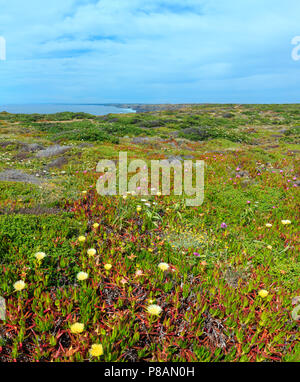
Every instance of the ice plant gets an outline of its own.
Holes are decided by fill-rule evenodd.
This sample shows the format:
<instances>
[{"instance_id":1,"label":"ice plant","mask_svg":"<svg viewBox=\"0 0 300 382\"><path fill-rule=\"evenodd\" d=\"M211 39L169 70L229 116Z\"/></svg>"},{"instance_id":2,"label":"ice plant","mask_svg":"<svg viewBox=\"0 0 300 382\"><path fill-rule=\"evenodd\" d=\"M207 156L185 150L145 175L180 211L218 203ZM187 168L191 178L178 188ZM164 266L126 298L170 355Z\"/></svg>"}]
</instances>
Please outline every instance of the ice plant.
<instances>
[{"instance_id":1,"label":"ice plant","mask_svg":"<svg viewBox=\"0 0 300 382\"><path fill-rule=\"evenodd\" d=\"M112 265L108 263L104 265L105 270L109 271L112 267Z\"/></svg>"},{"instance_id":2,"label":"ice plant","mask_svg":"<svg viewBox=\"0 0 300 382\"><path fill-rule=\"evenodd\" d=\"M93 248L91 248L87 250L88 257L89 256L94 256L96 254L96 250Z\"/></svg>"},{"instance_id":3,"label":"ice plant","mask_svg":"<svg viewBox=\"0 0 300 382\"><path fill-rule=\"evenodd\" d=\"M89 351L89 354L94 357L98 357L102 355L103 355L104 351L103 353L103 346L100 344L92 344L92 345Z\"/></svg>"},{"instance_id":4,"label":"ice plant","mask_svg":"<svg viewBox=\"0 0 300 382\"><path fill-rule=\"evenodd\" d=\"M86 241L86 237L82 235L78 237L78 241L81 242L85 242Z\"/></svg>"},{"instance_id":5,"label":"ice plant","mask_svg":"<svg viewBox=\"0 0 300 382\"><path fill-rule=\"evenodd\" d=\"M221 228L223 228L223 229L227 228L227 224L224 222L222 223L221 224Z\"/></svg>"},{"instance_id":6,"label":"ice plant","mask_svg":"<svg viewBox=\"0 0 300 382\"><path fill-rule=\"evenodd\" d=\"M258 293L259 296L263 298L267 297L269 293L267 290L261 289Z\"/></svg>"},{"instance_id":7,"label":"ice plant","mask_svg":"<svg viewBox=\"0 0 300 382\"><path fill-rule=\"evenodd\" d=\"M77 322L73 324L70 327L71 332L74 334L78 334L83 332L84 330L84 324L82 323Z\"/></svg>"},{"instance_id":8,"label":"ice plant","mask_svg":"<svg viewBox=\"0 0 300 382\"><path fill-rule=\"evenodd\" d=\"M22 280L18 280L20 281L15 282L13 286L15 287L13 288L17 291L20 291L24 289L26 285L24 281Z\"/></svg>"},{"instance_id":9,"label":"ice plant","mask_svg":"<svg viewBox=\"0 0 300 382\"><path fill-rule=\"evenodd\" d=\"M77 275L77 279L80 281L86 280L88 277L88 273L84 272L79 272Z\"/></svg>"},{"instance_id":10,"label":"ice plant","mask_svg":"<svg viewBox=\"0 0 300 382\"><path fill-rule=\"evenodd\" d=\"M34 255L37 260L41 260L45 258L46 256L47 255L43 252L36 252L38 253L34 253L36 254Z\"/></svg>"},{"instance_id":11,"label":"ice plant","mask_svg":"<svg viewBox=\"0 0 300 382\"><path fill-rule=\"evenodd\" d=\"M163 271L165 271L169 269L169 264L165 263L166 262L162 262L158 264L158 268L162 270Z\"/></svg>"},{"instance_id":12,"label":"ice plant","mask_svg":"<svg viewBox=\"0 0 300 382\"><path fill-rule=\"evenodd\" d=\"M154 304L147 306L147 312L151 314L152 315L159 316L162 311L162 308L158 305Z\"/></svg>"}]
</instances>

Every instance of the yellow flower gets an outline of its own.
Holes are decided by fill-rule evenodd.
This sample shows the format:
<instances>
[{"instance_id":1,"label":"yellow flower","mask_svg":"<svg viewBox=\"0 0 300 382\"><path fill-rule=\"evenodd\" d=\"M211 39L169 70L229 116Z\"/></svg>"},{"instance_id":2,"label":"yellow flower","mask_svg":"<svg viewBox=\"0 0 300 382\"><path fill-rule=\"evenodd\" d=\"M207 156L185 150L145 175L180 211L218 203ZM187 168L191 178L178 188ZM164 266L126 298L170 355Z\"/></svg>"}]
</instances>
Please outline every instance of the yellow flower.
<instances>
[{"instance_id":1,"label":"yellow flower","mask_svg":"<svg viewBox=\"0 0 300 382\"><path fill-rule=\"evenodd\" d=\"M85 272L79 272L77 275L77 279L80 281L86 280L88 278L88 274Z\"/></svg>"},{"instance_id":2,"label":"yellow flower","mask_svg":"<svg viewBox=\"0 0 300 382\"><path fill-rule=\"evenodd\" d=\"M287 225L291 224L291 221L289 220L281 220L281 222L283 225Z\"/></svg>"},{"instance_id":3,"label":"yellow flower","mask_svg":"<svg viewBox=\"0 0 300 382\"><path fill-rule=\"evenodd\" d=\"M123 198L124 200L127 199L127 195L123 195Z\"/></svg>"},{"instance_id":4,"label":"yellow flower","mask_svg":"<svg viewBox=\"0 0 300 382\"><path fill-rule=\"evenodd\" d=\"M142 210L141 206L137 206L136 211L139 212Z\"/></svg>"},{"instance_id":5,"label":"yellow flower","mask_svg":"<svg viewBox=\"0 0 300 382\"><path fill-rule=\"evenodd\" d=\"M264 298L268 296L269 292L266 290L263 289L259 291L258 294L260 297Z\"/></svg>"},{"instance_id":6,"label":"yellow flower","mask_svg":"<svg viewBox=\"0 0 300 382\"><path fill-rule=\"evenodd\" d=\"M79 323L77 322L70 326L70 329L72 333L76 334L80 333L84 331L84 325L83 323Z\"/></svg>"},{"instance_id":7,"label":"yellow flower","mask_svg":"<svg viewBox=\"0 0 300 382\"><path fill-rule=\"evenodd\" d=\"M111 269L112 267L112 265L108 263L104 265L105 270L107 270L107 271Z\"/></svg>"},{"instance_id":8,"label":"yellow flower","mask_svg":"<svg viewBox=\"0 0 300 382\"><path fill-rule=\"evenodd\" d=\"M87 254L90 256L94 256L96 254L96 250L93 248L91 248L87 250Z\"/></svg>"},{"instance_id":9,"label":"yellow flower","mask_svg":"<svg viewBox=\"0 0 300 382\"><path fill-rule=\"evenodd\" d=\"M161 196L161 192L157 192L157 196Z\"/></svg>"},{"instance_id":10,"label":"yellow flower","mask_svg":"<svg viewBox=\"0 0 300 382\"><path fill-rule=\"evenodd\" d=\"M271 250L272 250L272 246L270 245L268 245L267 248Z\"/></svg>"},{"instance_id":11,"label":"yellow flower","mask_svg":"<svg viewBox=\"0 0 300 382\"><path fill-rule=\"evenodd\" d=\"M98 223L94 223L93 226L94 228L98 228L99 226L99 224Z\"/></svg>"},{"instance_id":12,"label":"yellow flower","mask_svg":"<svg viewBox=\"0 0 300 382\"><path fill-rule=\"evenodd\" d=\"M158 264L158 268L159 268L163 271L164 271L168 270L169 266L167 263L161 262L163 263Z\"/></svg>"},{"instance_id":13,"label":"yellow flower","mask_svg":"<svg viewBox=\"0 0 300 382\"><path fill-rule=\"evenodd\" d=\"M34 253L36 254L34 255L37 260L41 260L45 258L46 256L47 255L43 252L36 252L38 253Z\"/></svg>"},{"instance_id":14,"label":"yellow flower","mask_svg":"<svg viewBox=\"0 0 300 382\"><path fill-rule=\"evenodd\" d=\"M87 194L87 191L85 190L81 192L83 193L81 194Z\"/></svg>"},{"instance_id":15,"label":"yellow flower","mask_svg":"<svg viewBox=\"0 0 300 382\"><path fill-rule=\"evenodd\" d=\"M22 280L18 280L20 281L15 282L13 286L15 287L13 288L17 291L20 291L24 289L26 285L24 281Z\"/></svg>"},{"instance_id":16,"label":"yellow flower","mask_svg":"<svg viewBox=\"0 0 300 382\"><path fill-rule=\"evenodd\" d=\"M103 355L103 346L100 344L94 344L90 347L92 348L89 350L90 355L94 357L98 357L102 355Z\"/></svg>"},{"instance_id":17,"label":"yellow flower","mask_svg":"<svg viewBox=\"0 0 300 382\"><path fill-rule=\"evenodd\" d=\"M154 304L147 306L147 312L151 314L151 315L155 315L157 316L162 312L162 308L158 305Z\"/></svg>"},{"instance_id":18,"label":"yellow flower","mask_svg":"<svg viewBox=\"0 0 300 382\"><path fill-rule=\"evenodd\" d=\"M268 223L267 222L265 226L269 228L270 227L272 227L272 224Z\"/></svg>"},{"instance_id":19,"label":"yellow flower","mask_svg":"<svg viewBox=\"0 0 300 382\"><path fill-rule=\"evenodd\" d=\"M85 242L86 238L86 237L82 235L83 236L79 236L78 239L79 242Z\"/></svg>"}]
</instances>

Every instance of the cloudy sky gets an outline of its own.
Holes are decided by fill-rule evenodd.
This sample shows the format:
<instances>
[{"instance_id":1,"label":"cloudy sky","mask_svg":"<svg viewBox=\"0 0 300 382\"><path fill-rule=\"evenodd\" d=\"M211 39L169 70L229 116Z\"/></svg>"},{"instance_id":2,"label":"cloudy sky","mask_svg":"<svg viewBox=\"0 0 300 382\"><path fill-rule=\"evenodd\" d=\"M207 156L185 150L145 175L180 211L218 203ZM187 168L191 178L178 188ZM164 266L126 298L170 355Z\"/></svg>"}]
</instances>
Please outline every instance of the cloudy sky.
<instances>
[{"instance_id":1,"label":"cloudy sky","mask_svg":"<svg viewBox=\"0 0 300 382\"><path fill-rule=\"evenodd\" d=\"M170 103L199 102L284 103L300 101L300 61L294 61L291 56L294 46L291 42L295 36L300 36L300 0L93 0L52 0L47 2L40 0L0 0L0 35L6 39L7 59L0 62L0 104L33 103L97 103L121 102Z\"/></svg>"}]
</instances>

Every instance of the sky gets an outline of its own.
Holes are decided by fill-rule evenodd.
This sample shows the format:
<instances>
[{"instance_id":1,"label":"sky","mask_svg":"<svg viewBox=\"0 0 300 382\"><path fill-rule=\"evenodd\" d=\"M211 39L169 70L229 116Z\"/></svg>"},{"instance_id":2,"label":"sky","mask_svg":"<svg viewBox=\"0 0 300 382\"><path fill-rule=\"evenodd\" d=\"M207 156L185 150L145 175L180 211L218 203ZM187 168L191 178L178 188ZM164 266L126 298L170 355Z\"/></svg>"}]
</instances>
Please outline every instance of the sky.
<instances>
[{"instance_id":1,"label":"sky","mask_svg":"<svg viewBox=\"0 0 300 382\"><path fill-rule=\"evenodd\" d=\"M0 60L0 104L59 103L298 103L300 99L300 60L292 60L292 51L298 47L291 42L296 36L300 36L300 0L89 0L52 0L47 2L39 0L0 0L0 35L6 40L6 60Z\"/></svg>"}]
</instances>

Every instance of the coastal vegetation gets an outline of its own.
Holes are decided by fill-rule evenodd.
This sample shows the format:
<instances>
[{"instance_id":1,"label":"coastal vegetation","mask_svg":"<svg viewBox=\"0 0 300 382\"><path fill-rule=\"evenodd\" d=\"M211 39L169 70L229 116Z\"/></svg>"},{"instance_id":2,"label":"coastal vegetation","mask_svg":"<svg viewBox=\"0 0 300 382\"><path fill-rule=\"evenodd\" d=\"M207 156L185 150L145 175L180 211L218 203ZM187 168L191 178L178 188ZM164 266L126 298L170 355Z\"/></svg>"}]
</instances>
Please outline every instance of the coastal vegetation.
<instances>
[{"instance_id":1,"label":"coastal vegetation","mask_svg":"<svg viewBox=\"0 0 300 382\"><path fill-rule=\"evenodd\" d=\"M300 277L299 254L299 167L300 105L205 105L157 106L135 113L100 116L68 112L46 115L17 115L0 112L0 294L5 300L6 308L0 317L0 362L71 361L194 361L217 362L300 361L299 332ZM203 160L205 164L205 192L203 205L196 207L186 207L183 196L162 196L159 191L147 196L132 195L102 196L96 193L97 164L102 158L117 160L119 151L125 151L133 159Z\"/></svg>"}]
</instances>

